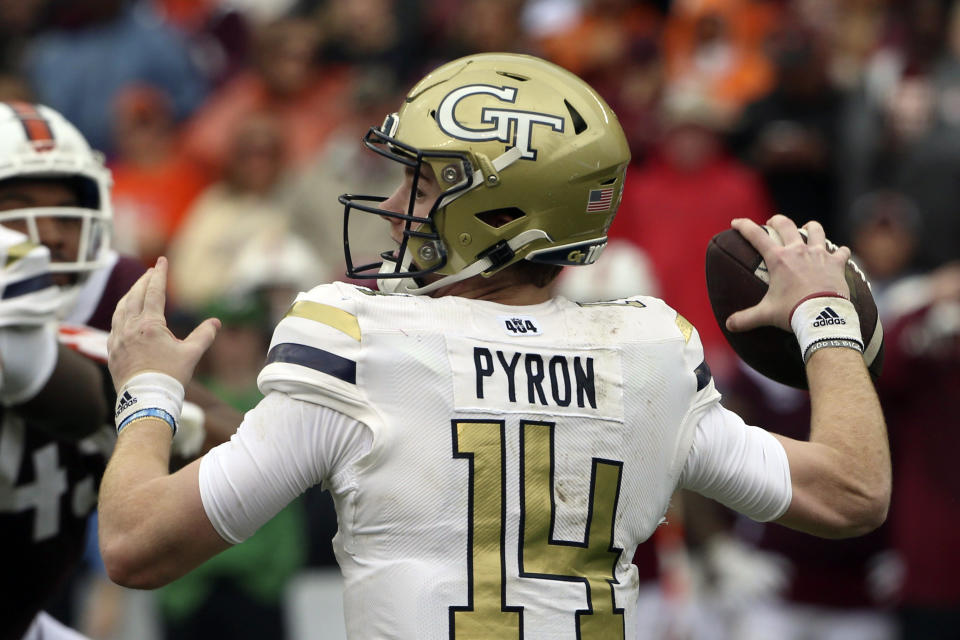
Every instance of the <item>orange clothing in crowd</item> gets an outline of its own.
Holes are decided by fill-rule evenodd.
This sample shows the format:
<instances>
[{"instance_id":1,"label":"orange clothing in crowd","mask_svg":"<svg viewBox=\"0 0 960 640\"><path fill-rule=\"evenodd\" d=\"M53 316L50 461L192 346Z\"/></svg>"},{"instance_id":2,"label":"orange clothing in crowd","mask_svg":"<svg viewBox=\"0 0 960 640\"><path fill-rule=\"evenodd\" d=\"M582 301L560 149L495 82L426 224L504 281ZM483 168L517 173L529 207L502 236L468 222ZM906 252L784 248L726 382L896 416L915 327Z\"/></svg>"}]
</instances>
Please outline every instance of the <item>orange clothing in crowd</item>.
<instances>
[{"instance_id":1,"label":"orange clothing in crowd","mask_svg":"<svg viewBox=\"0 0 960 640\"><path fill-rule=\"evenodd\" d=\"M765 41L774 30L780 20L781 8L776 3L747 0L705 0L701 2L680 2L674 6L666 22L662 40L662 48L666 63L667 81L671 84L694 84L706 91L707 95L723 105L729 113L734 114L747 103L771 91L775 78L774 68L764 49Z\"/></svg>"},{"instance_id":2,"label":"orange clothing in crowd","mask_svg":"<svg viewBox=\"0 0 960 640\"><path fill-rule=\"evenodd\" d=\"M325 139L344 119L349 103L348 92L352 76L346 68L327 68L321 70L314 81L297 95L274 98L268 91L262 79L254 72L244 72L232 79L209 99L186 125L184 136L184 148L190 156L217 173L224 166L231 138L239 123L252 113L266 112L277 117L282 124L288 162L293 166L301 166L317 152Z\"/></svg>"},{"instance_id":3,"label":"orange clothing in crowd","mask_svg":"<svg viewBox=\"0 0 960 640\"><path fill-rule=\"evenodd\" d=\"M627 8L621 15L588 13L568 28L543 38L538 44L543 55L557 64L580 76L599 69L619 64L631 54L631 45L637 40L656 37L662 18L652 6L641 5Z\"/></svg>"},{"instance_id":4,"label":"orange clothing in crowd","mask_svg":"<svg viewBox=\"0 0 960 640\"><path fill-rule=\"evenodd\" d=\"M208 174L194 163L179 157L149 167L143 167L122 163L111 166L114 181L113 200L116 234L126 251L138 255L145 264L152 264L158 256L163 254L171 239L179 228L188 209L198 195L211 181Z\"/></svg>"}]
</instances>

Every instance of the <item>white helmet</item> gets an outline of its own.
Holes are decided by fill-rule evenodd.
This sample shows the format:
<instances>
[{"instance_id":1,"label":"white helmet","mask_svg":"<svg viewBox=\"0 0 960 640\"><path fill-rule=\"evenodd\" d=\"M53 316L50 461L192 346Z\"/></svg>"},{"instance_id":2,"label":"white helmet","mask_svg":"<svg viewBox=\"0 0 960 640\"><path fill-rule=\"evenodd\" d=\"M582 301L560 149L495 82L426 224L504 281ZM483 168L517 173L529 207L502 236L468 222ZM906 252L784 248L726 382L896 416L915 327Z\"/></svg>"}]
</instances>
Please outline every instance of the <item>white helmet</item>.
<instances>
[{"instance_id":1,"label":"white helmet","mask_svg":"<svg viewBox=\"0 0 960 640\"><path fill-rule=\"evenodd\" d=\"M100 153L92 150L80 132L58 112L43 105L20 102L1 102L0 107L0 182L13 179L48 178L63 178L78 194L79 207L37 207L0 211L0 225L12 220L25 221L28 235L32 243L41 243L35 219L42 217L66 217L81 219L81 234L78 253L75 261L51 261L50 272L76 272L82 276L105 264L109 253L112 218L110 198L111 177Z\"/></svg>"}]
</instances>

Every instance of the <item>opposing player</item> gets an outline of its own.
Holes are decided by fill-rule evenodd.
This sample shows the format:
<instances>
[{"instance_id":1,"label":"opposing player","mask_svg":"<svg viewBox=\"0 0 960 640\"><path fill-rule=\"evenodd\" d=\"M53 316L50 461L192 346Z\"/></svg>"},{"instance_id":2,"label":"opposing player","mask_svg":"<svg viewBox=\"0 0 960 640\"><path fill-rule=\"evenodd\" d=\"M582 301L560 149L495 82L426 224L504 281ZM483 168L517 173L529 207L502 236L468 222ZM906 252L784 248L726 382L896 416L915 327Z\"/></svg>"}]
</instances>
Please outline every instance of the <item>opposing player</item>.
<instances>
[{"instance_id":1,"label":"opposing player","mask_svg":"<svg viewBox=\"0 0 960 640\"><path fill-rule=\"evenodd\" d=\"M40 344L37 330L4 329L2 352L4 371L4 406L0 428L0 533L5 571L0 572L0 589L5 595L0 606L0 639L21 638L33 619L31 634L59 638L53 620L39 613L72 574L83 552L87 518L95 506L98 487L116 436L108 420L115 397L106 369L106 331L118 299L145 270L135 259L120 256L109 247L111 215L109 192L110 177L98 153L93 152L81 134L57 112L42 105L0 102L0 237L6 241L5 277L15 278L0 297L0 315L19 321L26 311L43 316L43 338L54 342ZM5 373L15 365L32 365L36 382L19 389ZM239 416L218 406L206 422L219 428L205 430L217 434ZM199 449L204 432L196 429L193 440L180 438L177 447ZM57 319L70 323L59 327L60 344L72 347L57 349ZM33 264L29 277L19 274Z\"/></svg>"},{"instance_id":2,"label":"opposing player","mask_svg":"<svg viewBox=\"0 0 960 640\"><path fill-rule=\"evenodd\" d=\"M86 516L95 503L94 477L99 478L105 465L105 449L99 445L113 443L110 431L103 431L104 440L97 437L98 430L108 423L109 407L104 396L99 368L91 361L58 343L56 312L62 300L60 288L53 283L48 249L30 242L25 235L0 226L0 369L0 402L0 538L4 551L0 587L5 595L0 603L0 638L19 640L33 624L33 633L62 639L61 626L39 611L55 592L82 554Z\"/></svg>"},{"instance_id":3,"label":"opposing player","mask_svg":"<svg viewBox=\"0 0 960 640\"><path fill-rule=\"evenodd\" d=\"M576 77L540 59L510 54L481 54L452 62L431 73L410 91L400 111L366 135L365 145L406 168L405 182L389 197L343 196L346 218L366 212L388 218L394 246L379 265L353 266L347 241L345 251L350 276L380 279L382 293L337 282L300 295L276 330L259 383L267 397L246 416L234 439L176 473L167 475L167 450L177 423L182 387L219 326L212 318L181 342L166 331L163 311L167 262L161 258L118 304L110 339L110 370L119 391L138 400L118 413L119 439L100 492L101 547L110 577L128 586L153 587L173 579L252 532L304 489L322 481L333 494L340 522L334 544L345 582L344 607L350 638L624 638L635 629L636 572L630 562L634 550L661 522L671 494L680 485L703 493L759 520L773 520L820 535L851 536L870 530L884 520L891 478L882 415L861 355L858 329L829 344L812 343L807 367L814 399L811 442L791 441L747 425L720 405L695 329L659 299L644 297L582 305L549 296L546 286L562 265L581 266L595 261L619 201L629 151L616 117L593 90ZM811 339L805 318L824 297L855 328L843 275L847 250L827 254L820 225L810 222L808 246L788 219L772 218L787 246L776 246L756 224L733 222L763 254L772 273L769 294L759 305L730 318L735 330L769 323L796 330L803 345Z\"/></svg>"}]
</instances>

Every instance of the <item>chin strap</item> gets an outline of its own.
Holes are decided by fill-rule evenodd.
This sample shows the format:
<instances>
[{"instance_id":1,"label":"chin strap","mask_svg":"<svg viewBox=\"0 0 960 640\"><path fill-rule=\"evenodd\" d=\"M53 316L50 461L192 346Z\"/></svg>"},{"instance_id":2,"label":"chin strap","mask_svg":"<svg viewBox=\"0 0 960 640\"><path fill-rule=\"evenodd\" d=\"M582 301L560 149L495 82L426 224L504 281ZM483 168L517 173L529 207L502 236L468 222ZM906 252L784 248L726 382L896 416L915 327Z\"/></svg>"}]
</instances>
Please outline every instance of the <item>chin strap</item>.
<instances>
[{"instance_id":1,"label":"chin strap","mask_svg":"<svg viewBox=\"0 0 960 640\"><path fill-rule=\"evenodd\" d=\"M413 278L394 279L398 284L390 292L403 293L414 295L423 295L435 291L440 288L456 283L480 274L494 267L494 261L489 257L483 257L455 274L442 277L438 280L419 288ZM514 253L528 244L540 239L551 240L550 236L545 232L539 229L530 229L519 234L506 243L510 250ZM385 281L379 280L378 284Z\"/></svg>"}]
</instances>

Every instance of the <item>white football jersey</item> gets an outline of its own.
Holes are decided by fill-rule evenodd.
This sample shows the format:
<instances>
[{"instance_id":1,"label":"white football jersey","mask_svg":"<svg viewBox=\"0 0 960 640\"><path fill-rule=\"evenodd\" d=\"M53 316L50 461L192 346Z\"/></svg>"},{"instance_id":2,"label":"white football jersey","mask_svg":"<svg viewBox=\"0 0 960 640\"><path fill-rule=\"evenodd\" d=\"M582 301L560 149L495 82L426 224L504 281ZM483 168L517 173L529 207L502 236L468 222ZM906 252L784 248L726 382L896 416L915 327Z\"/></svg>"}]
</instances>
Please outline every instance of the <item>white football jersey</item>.
<instances>
[{"instance_id":1,"label":"white football jersey","mask_svg":"<svg viewBox=\"0 0 960 640\"><path fill-rule=\"evenodd\" d=\"M433 298L383 294L336 282L301 294L276 329L259 383L263 393L275 391L335 409L368 425L374 436L371 450L358 462L324 480L336 502L339 529L333 544L345 579L345 618L352 637L439 639L623 639L636 625L637 574L631 562L637 544L647 539L662 520L681 473L699 417L718 400L694 327L661 301L650 297L583 305L559 298L537 305L517 307L454 297Z\"/></svg>"}]
</instances>

